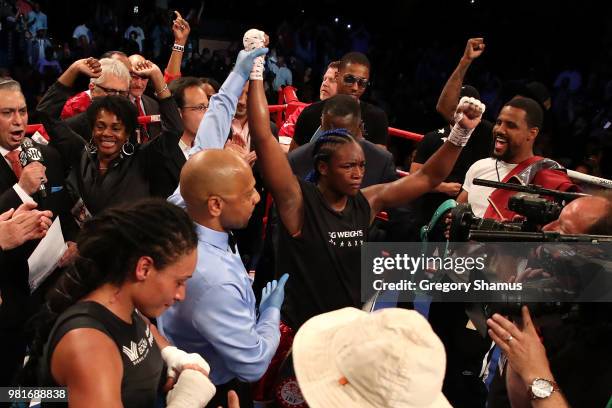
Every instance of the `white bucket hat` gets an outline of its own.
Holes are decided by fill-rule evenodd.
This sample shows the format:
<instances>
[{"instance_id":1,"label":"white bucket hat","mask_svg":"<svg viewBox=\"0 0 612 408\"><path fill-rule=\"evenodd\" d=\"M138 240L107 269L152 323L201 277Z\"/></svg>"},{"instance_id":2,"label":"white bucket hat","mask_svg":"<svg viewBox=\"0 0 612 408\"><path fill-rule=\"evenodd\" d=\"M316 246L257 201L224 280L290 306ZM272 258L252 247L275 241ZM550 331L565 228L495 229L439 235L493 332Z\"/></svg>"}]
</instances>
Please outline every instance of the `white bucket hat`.
<instances>
[{"instance_id":1,"label":"white bucket hat","mask_svg":"<svg viewBox=\"0 0 612 408\"><path fill-rule=\"evenodd\" d=\"M293 345L293 359L296 376L303 395L311 408L383 407L404 408L446 408L452 407L441 392L445 372L446 358L443 344L434 333L425 318L415 311L402 309L385 309L370 314L354 308L345 308L313 317L307 321L296 334Z\"/></svg>"}]
</instances>

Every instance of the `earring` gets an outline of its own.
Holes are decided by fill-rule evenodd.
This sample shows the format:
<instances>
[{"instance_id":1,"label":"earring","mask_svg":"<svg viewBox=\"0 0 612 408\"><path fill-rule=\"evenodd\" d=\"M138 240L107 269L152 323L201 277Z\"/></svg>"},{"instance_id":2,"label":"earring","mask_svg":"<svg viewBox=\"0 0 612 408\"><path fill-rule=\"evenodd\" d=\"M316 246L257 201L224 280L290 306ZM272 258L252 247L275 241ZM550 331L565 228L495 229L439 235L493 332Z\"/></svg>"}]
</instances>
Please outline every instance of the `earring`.
<instances>
[{"instance_id":1,"label":"earring","mask_svg":"<svg viewBox=\"0 0 612 408\"><path fill-rule=\"evenodd\" d=\"M97 146L94 144L93 137L92 137L85 147L87 151L91 154L95 154L97 151Z\"/></svg>"},{"instance_id":2,"label":"earring","mask_svg":"<svg viewBox=\"0 0 612 408\"><path fill-rule=\"evenodd\" d=\"M133 144L128 141L126 141L122 147L121 149L122 153L126 156L130 156L134 154L135 150L135 148Z\"/></svg>"}]
</instances>

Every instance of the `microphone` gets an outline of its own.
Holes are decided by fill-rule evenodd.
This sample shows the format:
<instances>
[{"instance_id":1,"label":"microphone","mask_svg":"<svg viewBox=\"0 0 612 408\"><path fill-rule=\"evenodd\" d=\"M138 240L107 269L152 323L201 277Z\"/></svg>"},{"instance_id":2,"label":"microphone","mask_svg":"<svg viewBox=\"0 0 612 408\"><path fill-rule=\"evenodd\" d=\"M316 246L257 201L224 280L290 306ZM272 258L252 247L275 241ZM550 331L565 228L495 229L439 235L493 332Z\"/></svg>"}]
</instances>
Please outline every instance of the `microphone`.
<instances>
[{"instance_id":1,"label":"microphone","mask_svg":"<svg viewBox=\"0 0 612 408\"><path fill-rule=\"evenodd\" d=\"M19 157L22 167L24 167L31 163L35 162L44 163L44 161L41 150L36 146L34 144L30 138L25 137L21 144L21 152ZM46 188L44 183L41 184L38 190L41 198L47 198L47 193Z\"/></svg>"}]
</instances>

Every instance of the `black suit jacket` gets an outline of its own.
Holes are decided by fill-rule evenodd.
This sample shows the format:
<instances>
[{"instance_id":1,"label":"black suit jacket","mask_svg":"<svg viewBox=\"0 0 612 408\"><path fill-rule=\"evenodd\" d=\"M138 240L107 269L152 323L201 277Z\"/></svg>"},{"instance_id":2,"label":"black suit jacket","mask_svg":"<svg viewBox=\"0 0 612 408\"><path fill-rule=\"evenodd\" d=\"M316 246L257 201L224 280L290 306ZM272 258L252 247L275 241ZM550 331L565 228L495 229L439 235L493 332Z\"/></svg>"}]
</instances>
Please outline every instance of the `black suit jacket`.
<instances>
[{"instance_id":1,"label":"black suit jacket","mask_svg":"<svg viewBox=\"0 0 612 408\"><path fill-rule=\"evenodd\" d=\"M82 112L69 118L65 119L65 123L76 133L82 137L85 141L90 141L92 137L92 129L86 112Z\"/></svg>"},{"instance_id":2,"label":"black suit jacket","mask_svg":"<svg viewBox=\"0 0 612 408\"><path fill-rule=\"evenodd\" d=\"M154 99L148 96L143 94L142 97L142 103L143 101L145 115L160 115L160 110L159 103ZM147 125L147 130L151 138L155 138L159 136L162 131L162 125L160 121L156 123L151 123Z\"/></svg>"},{"instance_id":3,"label":"black suit jacket","mask_svg":"<svg viewBox=\"0 0 612 408\"><path fill-rule=\"evenodd\" d=\"M0 307L0 330L20 327L39 306L42 298L38 297L32 298L29 291L28 280L29 270L27 260L35 248L39 241L30 241L19 247L3 253L0 277L0 289L2 293L3 303ZM46 168L47 186L47 196L44 200L36 193L33 198L38 204L39 209L52 210L54 217L59 216L61 220L63 236L67 240L74 240L78 229L70 213L71 205L70 199L64 183L66 171L62 164L59 154L53 147L33 143L41 150ZM12 208L16 208L23 203L13 188L14 184L18 181L10 166L4 160L0 160L0 213Z\"/></svg>"},{"instance_id":4,"label":"black suit jacket","mask_svg":"<svg viewBox=\"0 0 612 408\"><path fill-rule=\"evenodd\" d=\"M362 188L377 184L393 181L397 179L393 157L391 153L362 138L360 142L362 147L366 161L366 165L364 177L362 183ZM314 143L308 143L291 151L288 156L288 160L295 175L303 179L313 170L313 155Z\"/></svg>"},{"instance_id":5,"label":"black suit jacket","mask_svg":"<svg viewBox=\"0 0 612 408\"><path fill-rule=\"evenodd\" d=\"M152 195L163 198L170 196L176 189L179 183L181 170L186 160L178 144L177 143L171 151L166 152L164 161L156 171L154 178L155 182L151 184L151 191ZM155 99L143 94L142 99L145 110L145 114L150 115L160 114L159 104ZM147 128L150 136L155 139L163 131L162 122L148 124Z\"/></svg>"},{"instance_id":6,"label":"black suit jacket","mask_svg":"<svg viewBox=\"0 0 612 408\"><path fill-rule=\"evenodd\" d=\"M164 162L156 170L154 177L155 182L151 184L151 194L162 198L166 198L172 194L176 189L179 183L181 170L186 161L184 154L177 143L171 151L166 152Z\"/></svg>"}]
</instances>

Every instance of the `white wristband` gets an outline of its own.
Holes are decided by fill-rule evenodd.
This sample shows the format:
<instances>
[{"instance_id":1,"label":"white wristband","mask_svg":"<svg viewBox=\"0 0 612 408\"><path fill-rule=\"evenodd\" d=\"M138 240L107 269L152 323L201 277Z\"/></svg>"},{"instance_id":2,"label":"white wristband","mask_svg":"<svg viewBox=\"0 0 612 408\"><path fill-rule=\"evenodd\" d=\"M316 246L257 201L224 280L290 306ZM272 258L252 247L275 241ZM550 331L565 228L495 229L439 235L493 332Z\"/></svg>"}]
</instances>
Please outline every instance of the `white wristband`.
<instances>
[{"instance_id":1,"label":"white wristband","mask_svg":"<svg viewBox=\"0 0 612 408\"><path fill-rule=\"evenodd\" d=\"M183 52L184 52L185 48L183 45L178 44L174 43L172 48L174 51Z\"/></svg>"},{"instance_id":2,"label":"white wristband","mask_svg":"<svg viewBox=\"0 0 612 408\"><path fill-rule=\"evenodd\" d=\"M216 388L208 378L200 372L195 370L187 369L182 372L177 382L167 395L167 408L203 408L212 398L215 394Z\"/></svg>"}]
</instances>

